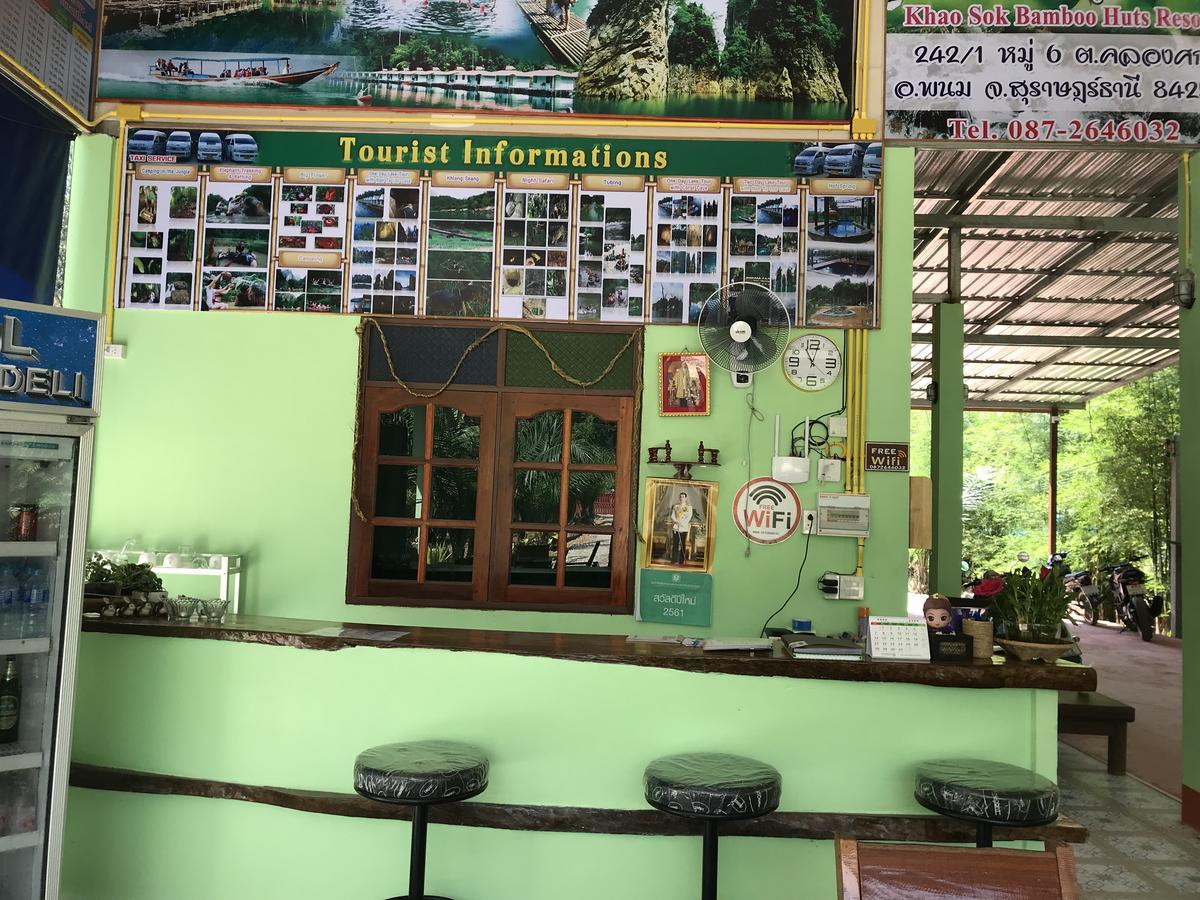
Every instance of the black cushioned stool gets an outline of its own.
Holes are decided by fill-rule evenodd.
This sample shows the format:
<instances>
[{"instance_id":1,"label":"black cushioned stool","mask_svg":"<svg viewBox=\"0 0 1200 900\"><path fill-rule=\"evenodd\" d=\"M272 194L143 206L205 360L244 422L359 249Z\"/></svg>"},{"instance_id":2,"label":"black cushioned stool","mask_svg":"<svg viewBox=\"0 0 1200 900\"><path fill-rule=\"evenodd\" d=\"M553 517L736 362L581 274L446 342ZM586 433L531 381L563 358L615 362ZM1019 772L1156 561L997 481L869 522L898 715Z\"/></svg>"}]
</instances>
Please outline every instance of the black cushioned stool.
<instances>
[{"instance_id":1,"label":"black cushioned stool","mask_svg":"<svg viewBox=\"0 0 1200 900\"><path fill-rule=\"evenodd\" d=\"M413 806L408 895L392 900L448 900L424 893L424 884L428 811L430 806L469 799L481 793L487 786L489 760L483 751L471 745L444 741L423 741L376 746L359 754L354 766L354 785L357 793L374 801Z\"/></svg>"},{"instance_id":2,"label":"black cushioned stool","mask_svg":"<svg viewBox=\"0 0 1200 900\"><path fill-rule=\"evenodd\" d=\"M722 753L692 753L662 757L647 765L644 776L645 798L651 806L674 815L703 820L702 900L717 900L718 826L720 822L756 818L768 815L778 807L781 791L781 775L774 767L750 758Z\"/></svg>"},{"instance_id":3,"label":"black cushioned stool","mask_svg":"<svg viewBox=\"0 0 1200 900\"><path fill-rule=\"evenodd\" d=\"M1058 818L1060 796L1057 786L1048 779L1024 768L1004 763L978 759L961 758L930 761L918 766L915 784L915 799L926 808L949 817L976 823L977 848L992 847L993 826L1034 827L1050 824Z\"/></svg>"}]
</instances>

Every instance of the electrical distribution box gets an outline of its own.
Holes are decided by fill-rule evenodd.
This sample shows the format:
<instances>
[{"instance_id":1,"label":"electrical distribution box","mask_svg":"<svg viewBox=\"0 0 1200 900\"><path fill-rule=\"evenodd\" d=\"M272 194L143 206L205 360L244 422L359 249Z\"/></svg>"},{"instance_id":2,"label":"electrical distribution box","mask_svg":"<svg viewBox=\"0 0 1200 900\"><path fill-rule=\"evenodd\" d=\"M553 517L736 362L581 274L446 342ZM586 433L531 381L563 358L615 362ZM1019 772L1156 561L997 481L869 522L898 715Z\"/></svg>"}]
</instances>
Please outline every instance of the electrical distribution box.
<instances>
[{"instance_id":1,"label":"electrical distribution box","mask_svg":"<svg viewBox=\"0 0 1200 900\"><path fill-rule=\"evenodd\" d=\"M870 500L868 495L826 493L819 493L817 497L817 515L816 534L823 536L844 536L858 538L869 538L869 522Z\"/></svg>"}]
</instances>

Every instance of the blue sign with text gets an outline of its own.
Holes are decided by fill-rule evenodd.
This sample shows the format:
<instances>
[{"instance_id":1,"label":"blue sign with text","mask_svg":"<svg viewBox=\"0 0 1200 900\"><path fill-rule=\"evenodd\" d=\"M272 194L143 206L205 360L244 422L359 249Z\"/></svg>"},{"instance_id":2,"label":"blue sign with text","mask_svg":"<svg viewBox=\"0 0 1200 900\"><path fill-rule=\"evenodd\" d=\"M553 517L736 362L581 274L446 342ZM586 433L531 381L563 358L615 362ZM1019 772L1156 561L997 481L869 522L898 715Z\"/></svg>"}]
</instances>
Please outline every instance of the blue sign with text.
<instances>
[{"instance_id":1,"label":"blue sign with text","mask_svg":"<svg viewBox=\"0 0 1200 900\"><path fill-rule=\"evenodd\" d=\"M71 415L94 416L98 413L96 376L99 370L101 348L100 315L0 299L0 407L27 411L50 410Z\"/></svg>"}]
</instances>

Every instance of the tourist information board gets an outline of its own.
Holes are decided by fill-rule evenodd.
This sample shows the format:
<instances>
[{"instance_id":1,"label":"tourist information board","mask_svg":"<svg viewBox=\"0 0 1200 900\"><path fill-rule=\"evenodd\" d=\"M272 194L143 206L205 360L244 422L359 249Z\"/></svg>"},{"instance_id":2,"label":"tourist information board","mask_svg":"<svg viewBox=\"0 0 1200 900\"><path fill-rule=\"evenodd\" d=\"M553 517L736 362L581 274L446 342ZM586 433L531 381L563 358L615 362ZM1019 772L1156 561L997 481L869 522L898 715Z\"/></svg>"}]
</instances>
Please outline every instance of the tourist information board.
<instances>
[{"instance_id":1,"label":"tourist information board","mask_svg":"<svg viewBox=\"0 0 1200 900\"><path fill-rule=\"evenodd\" d=\"M1004 145L1046 143L1186 146L1200 144L1200 0L1028 0L1022 3L974 3L963 0L889 0L887 22L886 137L908 141L952 141Z\"/></svg>"},{"instance_id":2,"label":"tourist information board","mask_svg":"<svg viewBox=\"0 0 1200 900\"><path fill-rule=\"evenodd\" d=\"M81 118L88 119L91 114L97 44L97 17L96 0L4 0L0 5L0 57L8 65L17 67L17 73L26 72L41 82Z\"/></svg>"}]
</instances>

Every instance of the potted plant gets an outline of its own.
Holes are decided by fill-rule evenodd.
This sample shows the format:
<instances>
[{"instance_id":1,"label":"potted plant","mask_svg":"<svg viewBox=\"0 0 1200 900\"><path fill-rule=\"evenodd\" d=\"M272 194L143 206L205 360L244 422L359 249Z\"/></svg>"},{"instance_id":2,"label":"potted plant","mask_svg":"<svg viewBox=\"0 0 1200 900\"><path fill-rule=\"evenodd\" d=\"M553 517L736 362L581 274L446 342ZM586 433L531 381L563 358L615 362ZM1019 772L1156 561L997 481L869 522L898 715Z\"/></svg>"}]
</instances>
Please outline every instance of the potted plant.
<instances>
[{"instance_id":1,"label":"potted plant","mask_svg":"<svg viewBox=\"0 0 1200 900\"><path fill-rule=\"evenodd\" d=\"M1070 597L1062 578L1063 570L1057 565L1047 570L1045 575L1025 567L1006 576L1001 590L992 598L991 613L993 619L1003 624L1005 636L997 641L1007 651L1023 659L1040 659L1052 661L1070 650L1074 642L1058 637L1062 620L1067 616Z\"/></svg>"},{"instance_id":2,"label":"potted plant","mask_svg":"<svg viewBox=\"0 0 1200 900\"><path fill-rule=\"evenodd\" d=\"M93 554L86 565L84 594L107 596L131 595L135 592L146 594L162 591L162 583L149 564L131 563L113 563L98 554Z\"/></svg>"}]
</instances>

